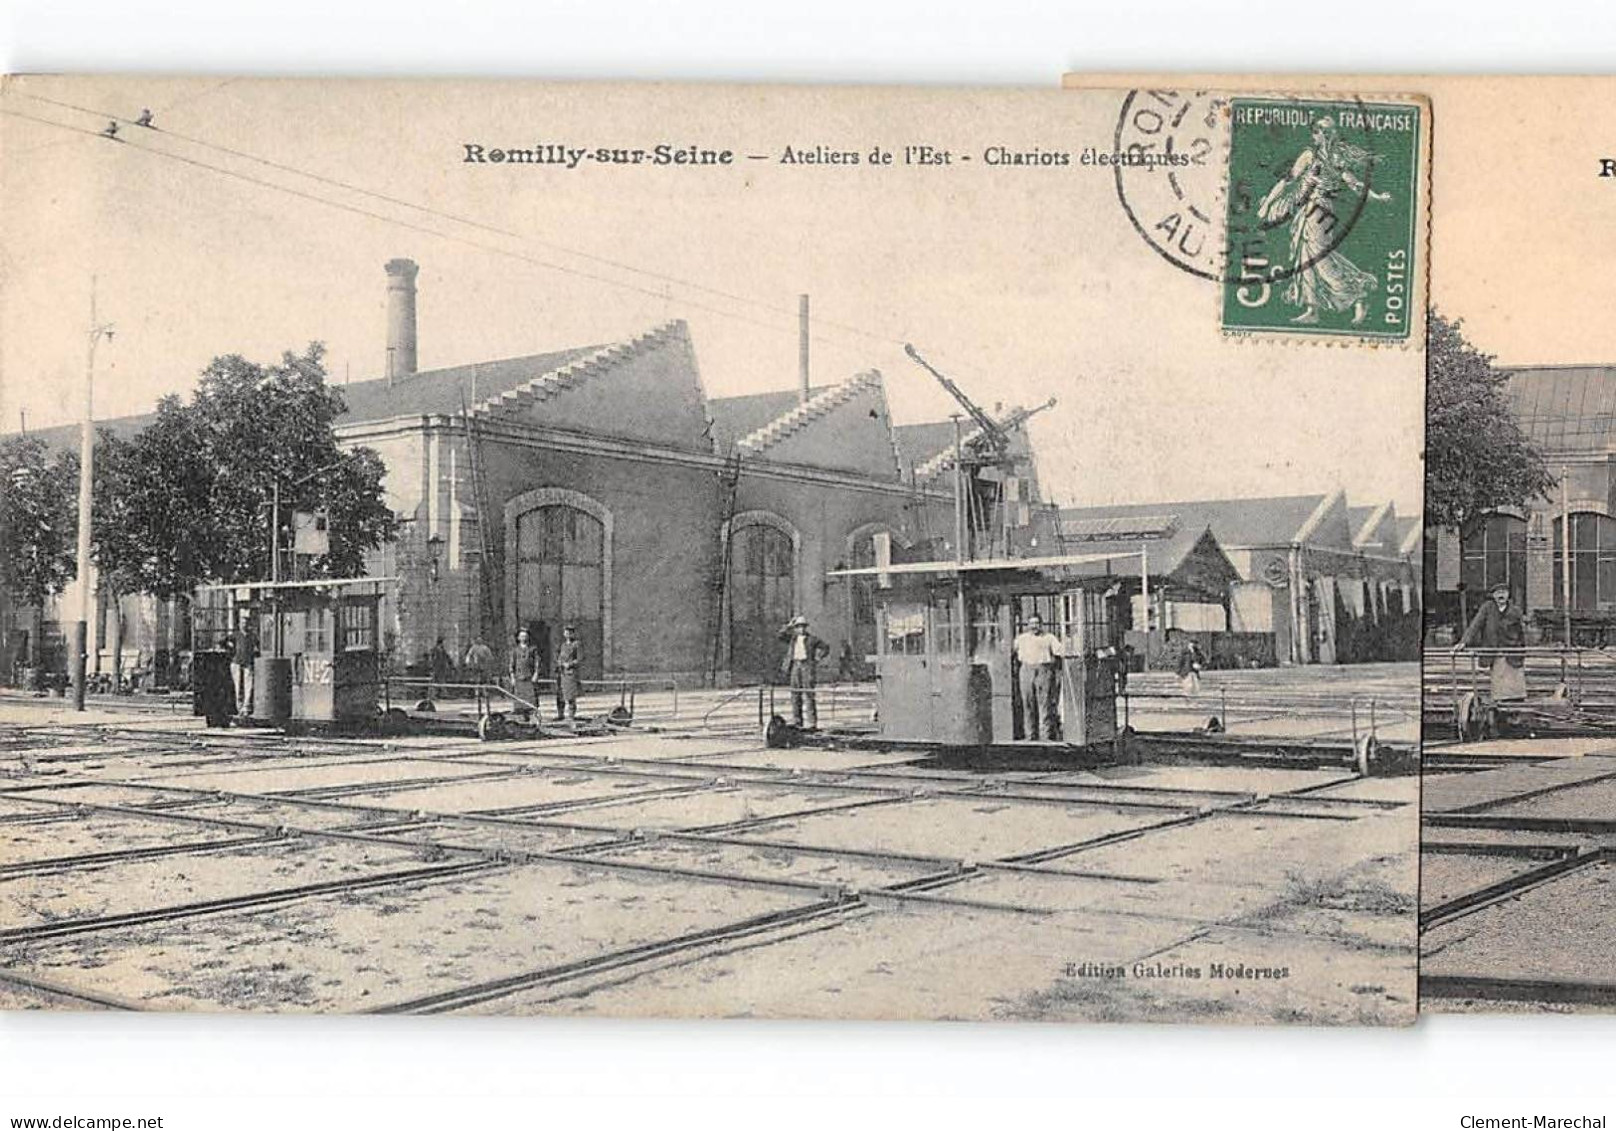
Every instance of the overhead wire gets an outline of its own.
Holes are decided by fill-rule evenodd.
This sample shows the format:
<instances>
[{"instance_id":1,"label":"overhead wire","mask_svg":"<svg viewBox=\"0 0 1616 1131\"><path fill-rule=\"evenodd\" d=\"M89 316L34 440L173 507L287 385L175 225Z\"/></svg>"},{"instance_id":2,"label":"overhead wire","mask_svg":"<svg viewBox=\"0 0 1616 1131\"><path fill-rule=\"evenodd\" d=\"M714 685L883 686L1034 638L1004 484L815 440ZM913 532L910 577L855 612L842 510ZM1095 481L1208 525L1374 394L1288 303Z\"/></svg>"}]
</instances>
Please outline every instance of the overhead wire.
<instances>
[{"instance_id":1,"label":"overhead wire","mask_svg":"<svg viewBox=\"0 0 1616 1131\"><path fill-rule=\"evenodd\" d=\"M162 127L142 127L138 121L108 111L22 91L12 91L20 97L143 129L152 129L154 133L347 191L499 236L533 244L613 268L795 319L795 312L763 300L650 269L467 217L245 151ZM845 322L819 317L815 324L891 345L903 345L903 340Z\"/></svg>"},{"instance_id":2,"label":"overhead wire","mask_svg":"<svg viewBox=\"0 0 1616 1131\"><path fill-rule=\"evenodd\" d=\"M1 114L104 139L136 151L206 170L335 209L391 224L490 253L522 261L541 268L627 290L664 301L669 297L666 292L546 260L520 251L450 233L261 178L174 152L133 143L121 136L108 138L104 133L58 122L0 106ZM766 322L737 312L687 299L680 299L681 305L745 322L775 332L788 332L792 327Z\"/></svg>"}]
</instances>

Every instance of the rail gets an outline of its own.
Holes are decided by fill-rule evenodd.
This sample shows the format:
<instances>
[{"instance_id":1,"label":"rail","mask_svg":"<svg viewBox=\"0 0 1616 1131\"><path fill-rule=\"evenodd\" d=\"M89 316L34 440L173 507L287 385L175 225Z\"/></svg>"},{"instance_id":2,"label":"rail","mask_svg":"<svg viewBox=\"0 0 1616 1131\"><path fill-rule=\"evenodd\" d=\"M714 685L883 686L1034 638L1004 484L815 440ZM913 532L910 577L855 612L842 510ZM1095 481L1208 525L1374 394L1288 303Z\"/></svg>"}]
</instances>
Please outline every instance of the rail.
<instances>
[{"instance_id":1,"label":"rail","mask_svg":"<svg viewBox=\"0 0 1616 1131\"><path fill-rule=\"evenodd\" d=\"M1427 709L1445 701L1462 740L1475 730L1494 703L1492 669L1499 659L1513 660L1521 675L1520 694L1507 699L1519 709L1557 710L1578 715L1582 726L1596 728L1616 726L1616 648L1566 646L1557 644L1536 646L1427 649L1422 670Z\"/></svg>"},{"instance_id":2,"label":"rail","mask_svg":"<svg viewBox=\"0 0 1616 1131\"><path fill-rule=\"evenodd\" d=\"M1347 738L1356 746L1364 735L1378 738L1383 729L1403 724L1415 731L1419 720L1419 698L1375 695L1245 695L1214 687L1198 693L1128 692L1119 696L1124 724L1143 734L1154 729L1135 716L1140 705L1146 714L1172 715L1189 714L1202 722L1194 729L1233 734L1244 728L1247 733L1271 736L1272 730L1263 730L1257 725L1282 720L1310 719L1327 725L1306 727L1305 737L1312 739ZM1288 731L1294 737L1305 736L1300 732Z\"/></svg>"},{"instance_id":3,"label":"rail","mask_svg":"<svg viewBox=\"0 0 1616 1131\"><path fill-rule=\"evenodd\" d=\"M701 720L701 729L714 732L742 730L761 734L771 716L778 715L788 718L792 716L792 689L778 684L747 684L731 689L708 708ZM873 683L833 683L818 684L812 691L819 728L841 729L866 727L874 723L878 694Z\"/></svg>"},{"instance_id":4,"label":"rail","mask_svg":"<svg viewBox=\"0 0 1616 1131\"><path fill-rule=\"evenodd\" d=\"M604 714L614 709L622 709L638 722L677 721L681 715L680 690L676 680L664 676L580 680L579 713L589 715ZM507 681L471 682L436 680L426 676L390 676L384 678L384 709L393 709L394 689L415 690L420 694L401 697L408 701L430 700L436 708L438 701L469 700L481 710L481 704L497 699L509 700L519 708L539 714L544 710L539 703L553 700L558 717L560 713L559 679L533 680L536 702L531 702L517 695Z\"/></svg>"}]
</instances>

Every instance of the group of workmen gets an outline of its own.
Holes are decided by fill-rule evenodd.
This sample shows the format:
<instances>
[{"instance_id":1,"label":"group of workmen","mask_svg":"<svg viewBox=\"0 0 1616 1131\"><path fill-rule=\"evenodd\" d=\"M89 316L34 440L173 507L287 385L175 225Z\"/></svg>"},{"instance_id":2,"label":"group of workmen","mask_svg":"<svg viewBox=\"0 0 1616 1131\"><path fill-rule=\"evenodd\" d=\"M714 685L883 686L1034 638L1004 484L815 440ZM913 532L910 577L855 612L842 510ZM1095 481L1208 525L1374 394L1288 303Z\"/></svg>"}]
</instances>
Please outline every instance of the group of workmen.
<instances>
[{"instance_id":1,"label":"group of workmen","mask_svg":"<svg viewBox=\"0 0 1616 1131\"><path fill-rule=\"evenodd\" d=\"M1063 654L1060 639L1045 629L1041 617L1034 613L1011 644L1019 670L1019 686L1023 718L1023 737L1032 740L1060 738L1059 701L1059 668ZM792 691L792 725L800 729L817 730L816 682L818 665L832 653L828 643L809 631L809 621L798 614L782 630L780 636L786 645L779 673Z\"/></svg>"},{"instance_id":2,"label":"group of workmen","mask_svg":"<svg viewBox=\"0 0 1616 1131\"><path fill-rule=\"evenodd\" d=\"M555 678L555 719L577 718L578 702L582 689L583 648L574 624L563 626L563 639L554 652L552 668ZM529 630L525 627L520 629L509 651L507 673L511 691L524 714L536 709L538 684L546 678L545 655L531 640ZM476 685L479 707L484 706L487 687L493 683L495 659L492 649L480 639L476 639L467 650L463 665L466 678ZM434 691L451 681L452 661L441 636L428 657Z\"/></svg>"}]
</instances>

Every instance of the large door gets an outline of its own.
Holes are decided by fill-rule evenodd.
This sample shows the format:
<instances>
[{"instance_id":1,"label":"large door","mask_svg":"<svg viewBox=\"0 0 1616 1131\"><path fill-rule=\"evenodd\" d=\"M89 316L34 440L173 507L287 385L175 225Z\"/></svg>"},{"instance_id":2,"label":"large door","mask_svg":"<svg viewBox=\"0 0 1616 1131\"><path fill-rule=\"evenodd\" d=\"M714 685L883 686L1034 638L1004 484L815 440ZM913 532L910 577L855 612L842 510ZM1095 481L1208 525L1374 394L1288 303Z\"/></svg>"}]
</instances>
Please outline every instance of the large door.
<instances>
[{"instance_id":1,"label":"large door","mask_svg":"<svg viewBox=\"0 0 1616 1131\"><path fill-rule=\"evenodd\" d=\"M778 635L793 615L795 583L795 557L791 536L772 526L750 525L735 529L730 540L730 665L737 682L767 682L777 677L784 647Z\"/></svg>"},{"instance_id":2,"label":"large door","mask_svg":"<svg viewBox=\"0 0 1616 1131\"><path fill-rule=\"evenodd\" d=\"M519 517L517 531L517 580L515 625L529 628L531 639L539 643L560 641L563 625L574 624L583 650L582 678L599 679L603 671L605 587L604 527L596 517L568 505L551 505L530 510ZM554 657L546 655L546 665Z\"/></svg>"}]
</instances>

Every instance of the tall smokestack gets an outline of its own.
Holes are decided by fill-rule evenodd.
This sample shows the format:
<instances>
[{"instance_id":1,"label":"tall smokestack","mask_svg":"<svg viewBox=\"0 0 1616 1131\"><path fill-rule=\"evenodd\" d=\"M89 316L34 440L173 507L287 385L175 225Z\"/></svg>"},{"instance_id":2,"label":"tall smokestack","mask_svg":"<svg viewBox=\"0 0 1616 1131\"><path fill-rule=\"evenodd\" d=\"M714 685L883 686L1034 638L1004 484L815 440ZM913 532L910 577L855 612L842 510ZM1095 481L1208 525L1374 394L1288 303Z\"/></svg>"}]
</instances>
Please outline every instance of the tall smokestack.
<instances>
[{"instance_id":1,"label":"tall smokestack","mask_svg":"<svg viewBox=\"0 0 1616 1131\"><path fill-rule=\"evenodd\" d=\"M800 402L807 402L810 397L810 336L809 295L802 293L799 297L799 396Z\"/></svg>"},{"instance_id":2,"label":"tall smokestack","mask_svg":"<svg viewBox=\"0 0 1616 1131\"><path fill-rule=\"evenodd\" d=\"M414 374L417 370L416 279L419 268L415 261L405 258L396 258L387 262L385 268L388 278L388 295L386 373L389 382Z\"/></svg>"}]
</instances>

